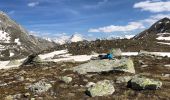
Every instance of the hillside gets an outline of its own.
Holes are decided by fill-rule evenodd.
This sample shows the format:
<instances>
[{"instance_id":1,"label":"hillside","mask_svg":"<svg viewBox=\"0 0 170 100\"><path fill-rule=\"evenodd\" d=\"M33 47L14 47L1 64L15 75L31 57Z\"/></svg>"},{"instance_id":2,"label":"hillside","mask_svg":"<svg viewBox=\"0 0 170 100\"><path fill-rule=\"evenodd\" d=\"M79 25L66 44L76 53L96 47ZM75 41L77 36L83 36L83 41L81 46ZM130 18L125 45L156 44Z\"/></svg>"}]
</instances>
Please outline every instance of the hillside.
<instances>
[{"instance_id":1,"label":"hillside","mask_svg":"<svg viewBox=\"0 0 170 100\"><path fill-rule=\"evenodd\" d=\"M49 41L32 36L30 36L28 31L11 19L8 15L1 11L0 12L0 59L3 59L18 58L24 57L32 53L38 52L41 51L51 48L54 46L54 43L49 42Z\"/></svg>"}]
</instances>

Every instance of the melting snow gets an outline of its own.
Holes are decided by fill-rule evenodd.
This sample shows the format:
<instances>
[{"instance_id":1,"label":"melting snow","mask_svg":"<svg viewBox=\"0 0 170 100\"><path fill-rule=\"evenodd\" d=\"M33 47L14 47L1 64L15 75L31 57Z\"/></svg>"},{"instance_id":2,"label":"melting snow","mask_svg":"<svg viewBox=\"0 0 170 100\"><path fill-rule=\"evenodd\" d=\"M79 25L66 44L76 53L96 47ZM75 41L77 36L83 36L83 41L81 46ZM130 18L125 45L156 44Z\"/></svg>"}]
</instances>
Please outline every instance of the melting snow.
<instances>
[{"instance_id":1,"label":"melting snow","mask_svg":"<svg viewBox=\"0 0 170 100\"><path fill-rule=\"evenodd\" d=\"M10 38L9 34L1 30L0 31L0 42L5 43L10 43Z\"/></svg>"},{"instance_id":2,"label":"melting snow","mask_svg":"<svg viewBox=\"0 0 170 100\"><path fill-rule=\"evenodd\" d=\"M159 36L159 37L155 39L159 40L170 40L170 37L166 37Z\"/></svg>"},{"instance_id":3,"label":"melting snow","mask_svg":"<svg viewBox=\"0 0 170 100\"><path fill-rule=\"evenodd\" d=\"M82 62L90 60L92 57L96 57L99 55L77 55L73 56L70 54L69 54L67 50L58 50L60 51L55 51L50 53L44 54L39 55L41 59L43 59L45 61L55 61L53 62L65 61L65 62L69 61ZM9 66L5 66L11 61L0 61L0 69L7 69L13 67L17 67L21 65ZM122 55L125 56L134 56L138 55L138 52L123 52ZM150 52L152 53L156 53L160 55L161 56L166 56L170 57L170 52ZM59 58L53 59L52 59L55 55L59 56ZM18 61L20 61L20 62L26 59L22 59Z\"/></svg>"},{"instance_id":4,"label":"melting snow","mask_svg":"<svg viewBox=\"0 0 170 100\"><path fill-rule=\"evenodd\" d=\"M9 66L6 65L11 61L0 61L0 69L7 69L15 67L19 67L21 64ZM26 58L18 60L20 62L24 61L25 59Z\"/></svg>"},{"instance_id":5,"label":"melting snow","mask_svg":"<svg viewBox=\"0 0 170 100\"><path fill-rule=\"evenodd\" d=\"M14 53L10 52L10 57L14 56Z\"/></svg>"},{"instance_id":6,"label":"melting snow","mask_svg":"<svg viewBox=\"0 0 170 100\"><path fill-rule=\"evenodd\" d=\"M18 37L17 40L16 38L14 42L18 44L16 45L21 45L21 43L19 39Z\"/></svg>"},{"instance_id":7,"label":"melting snow","mask_svg":"<svg viewBox=\"0 0 170 100\"><path fill-rule=\"evenodd\" d=\"M91 57L95 56L99 56L97 55L79 55L73 56L70 54L69 54L67 50L61 50L59 51L55 51L50 53L39 55L41 59L45 60L46 61L52 61L56 62L63 61L68 61L73 60L77 62L82 62L87 61L91 59ZM55 55L60 55L58 56L62 58L55 59L52 59Z\"/></svg>"},{"instance_id":8,"label":"melting snow","mask_svg":"<svg viewBox=\"0 0 170 100\"><path fill-rule=\"evenodd\" d=\"M160 44L170 45L170 43L162 42L156 42Z\"/></svg>"}]
</instances>

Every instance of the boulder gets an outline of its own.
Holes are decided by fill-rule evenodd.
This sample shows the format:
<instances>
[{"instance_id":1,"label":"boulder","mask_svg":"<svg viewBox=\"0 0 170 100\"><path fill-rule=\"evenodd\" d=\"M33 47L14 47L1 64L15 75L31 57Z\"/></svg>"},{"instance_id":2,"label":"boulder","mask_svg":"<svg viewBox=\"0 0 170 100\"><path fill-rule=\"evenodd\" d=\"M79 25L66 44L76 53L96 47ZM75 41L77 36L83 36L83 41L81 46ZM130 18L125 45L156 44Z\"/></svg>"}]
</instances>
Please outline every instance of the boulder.
<instances>
[{"instance_id":1,"label":"boulder","mask_svg":"<svg viewBox=\"0 0 170 100\"><path fill-rule=\"evenodd\" d=\"M84 64L82 64L71 69L75 72L78 72L80 74L95 73L94 72L98 73L99 72L106 72L115 71L124 72L135 73L134 65L132 60L129 58L124 58L120 60L117 59L111 60L106 59L102 60L91 60L91 61Z\"/></svg>"},{"instance_id":2,"label":"boulder","mask_svg":"<svg viewBox=\"0 0 170 100\"><path fill-rule=\"evenodd\" d=\"M67 76L62 76L64 77L60 77L60 81L61 80L66 83L70 83L72 80L72 78Z\"/></svg>"},{"instance_id":3,"label":"boulder","mask_svg":"<svg viewBox=\"0 0 170 100\"><path fill-rule=\"evenodd\" d=\"M28 65L38 63L42 63L42 61L40 57L36 54L32 54L30 55L29 55L25 61L24 61L22 65Z\"/></svg>"},{"instance_id":4,"label":"boulder","mask_svg":"<svg viewBox=\"0 0 170 100\"><path fill-rule=\"evenodd\" d=\"M118 64L118 67L113 68L113 70L123 72L127 72L135 74L134 64L132 59L130 58L124 58L120 60Z\"/></svg>"},{"instance_id":5,"label":"boulder","mask_svg":"<svg viewBox=\"0 0 170 100\"><path fill-rule=\"evenodd\" d=\"M28 89L34 93L39 94L40 94L49 90L52 86L52 85L43 81L39 81L39 82L33 84L26 87Z\"/></svg>"},{"instance_id":6,"label":"boulder","mask_svg":"<svg viewBox=\"0 0 170 100\"><path fill-rule=\"evenodd\" d=\"M120 48L112 48L110 51L111 54L116 57L119 56L121 56L122 52Z\"/></svg>"},{"instance_id":7,"label":"boulder","mask_svg":"<svg viewBox=\"0 0 170 100\"><path fill-rule=\"evenodd\" d=\"M113 94L114 91L115 93L115 89L113 85L113 82L109 80L102 80L104 81L100 81L96 83L96 84L91 87L88 88L86 92L89 96L93 97L98 96L105 96Z\"/></svg>"},{"instance_id":8,"label":"boulder","mask_svg":"<svg viewBox=\"0 0 170 100\"><path fill-rule=\"evenodd\" d=\"M141 76L134 76L128 83L128 87L129 85L132 89L137 90L145 90L146 89L151 90L155 90L161 88L162 84L162 82L151 79Z\"/></svg>"},{"instance_id":9,"label":"boulder","mask_svg":"<svg viewBox=\"0 0 170 100\"><path fill-rule=\"evenodd\" d=\"M84 64L82 64L71 69L75 72L78 72L80 74L84 74L96 72L105 72L112 71L115 63L115 61L113 60L103 59L105 60L93 60Z\"/></svg>"}]
</instances>

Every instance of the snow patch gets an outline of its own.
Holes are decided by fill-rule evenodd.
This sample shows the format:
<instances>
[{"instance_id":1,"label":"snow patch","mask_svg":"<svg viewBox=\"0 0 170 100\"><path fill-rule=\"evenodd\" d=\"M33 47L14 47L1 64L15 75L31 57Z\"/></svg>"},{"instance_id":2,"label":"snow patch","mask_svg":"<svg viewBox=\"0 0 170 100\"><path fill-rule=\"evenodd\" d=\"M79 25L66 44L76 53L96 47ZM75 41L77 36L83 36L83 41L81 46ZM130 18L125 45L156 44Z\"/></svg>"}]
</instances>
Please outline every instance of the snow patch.
<instances>
[{"instance_id":1,"label":"snow patch","mask_svg":"<svg viewBox=\"0 0 170 100\"><path fill-rule=\"evenodd\" d=\"M170 40L170 37L166 37L160 36L157 38L155 39L159 40Z\"/></svg>"},{"instance_id":2,"label":"snow patch","mask_svg":"<svg viewBox=\"0 0 170 100\"><path fill-rule=\"evenodd\" d=\"M55 62L64 61L68 61L72 60L78 62L82 62L90 60L93 56L99 56L97 55L80 55L72 56L72 54L69 54L67 50L62 50L58 51L55 51L50 53L39 55L40 58L46 61L51 61ZM60 57L62 58L55 59L51 59L55 56L58 55Z\"/></svg>"},{"instance_id":3,"label":"snow patch","mask_svg":"<svg viewBox=\"0 0 170 100\"><path fill-rule=\"evenodd\" d=\"M16 45L21 45L21 43L19 39L18 37L17 40L16 38L14 42L18 44Z\"/></svg>"},{"instance_id":4,"label":"snow patch","mask_svg":"<svg viewBox=\"0 0 170 100\"><path fill-rule=\"evenodd\" d=\"M170 45L170 43L162 42L156 42L160 44Z\"/></svg>"},{"instance_id":5,"label":"snow patch","mask_svg":"<svg viewBox=\"0 0 170 100\"><path fill-rule=\"evenodd\" d=\"M7 33L4 31L0 30L0 42L3 43L10 43L10 39L11 39L9 35L9 33Z\"/></svg>"},{"instance_id":6,"label":"snow patch","mask_svg":"<svg viewBox=\"0 0 170 100\"><path fill-rule=\"evenodd\" d=\"M14 53L12 52L10 52L10 57L14 56Z\"/></svg>"},{"instance_id":7,"label":"snow patch","mask_svg":"<svg viewBox=\"0 0 170 100\"><path fill-rule=\"evenodd\" d=\"M126 39L130 39L134 37L136 35L125 35L124 38Z\"/></svg>"},{"instance_id":8,"label":"snow patch","mask_svg":"<svg viewBox=\"0 0 170 100\"><path fill-rule=\"evenodd\" d=\"M152 54L157 54L164 57L166 56L170 57L170 52L149 52ZM125 56L135 56L139 54L138 52L123 52L122 55Z\"/></svg>"},{"instance_id":9,"label":"snow patch","mask_svg":"<svg viewBox=\"0 0 170 100\"><path fill-rule=\"evenodd\" d=\"M40 58L42 59L51 58L55 56L53 55L57 55L61 54L59 55L64 54L69 52L66 50L58 50L60 51L55 51L50 53L44 54L39 55Z\"/></svg>"}]
</instances>

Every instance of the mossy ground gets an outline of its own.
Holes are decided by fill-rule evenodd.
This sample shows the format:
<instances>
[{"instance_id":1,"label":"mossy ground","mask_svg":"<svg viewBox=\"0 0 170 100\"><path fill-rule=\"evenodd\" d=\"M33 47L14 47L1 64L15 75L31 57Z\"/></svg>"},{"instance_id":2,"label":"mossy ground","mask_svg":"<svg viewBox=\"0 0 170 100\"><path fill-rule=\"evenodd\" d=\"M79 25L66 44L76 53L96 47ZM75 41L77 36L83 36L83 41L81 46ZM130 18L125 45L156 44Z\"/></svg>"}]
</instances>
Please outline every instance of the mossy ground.
<instances>
[{"instance_id":1,"label":"mossy ground","mask_svg":"<svg viewBox=\"0 0 170 100\"><path fill-rule=\"evenodd\" d=\"M140 74L146 77L151 78L162 81L164 83L163 84L162 88L154 91L152 90L145 90L137 91L127 87L126 83L117 84L119 83L114 83L115 91L112 95L107 96L103 97L89 97L89 96L85 94L86 88L84 87L87 83L88 82L97 82L101 80L105 80L106 79L115 81L118 76L123 76L132 75L134 74L110 72L102 73L90 73L87 75L80 75L71 71L64 71L64 69L70 68L78 65L82 63L49 63L49 65L43 65L45 66L37 65L23 68L6 70L0 70L0 82L11 83L7 86L0 86L0 99L3 100L5 96L10 95L14 95L20 93L20 94L24 94L28 92L31 94L28 98L34 97L36 98L41 97L45 99L43 100L143 100L141 99L148 100L159 100L161 99L166 100L170 99L170 78L162 76L162 74L167 74L170 72L170 68L164 67L164 64L169 64L170 60L170 58L165 58L159 59L148 57L141 57L137 56L139 57L132 57L135 66L136 74ZM33 83L40 80L45 79L52 84L53 87L47 92L42 94L37 97L32 93L28 90L25 89L25 86L29 83ZM68 84L62 82L59 78L61 76L69 76L73 78L72 82ZM17 81L14 77L14 76L19 74L19 72L24 70L26 73L20 76L24 76L25 80L22 82ZM138 60L142 60L144 63L148 65L148 67L141 67L140 62L139 64ZM34 79L36 79L33 81L27 80L27 78ZM22 98L26 98L23 95ZM90 77L89 75L94 75ZM6 74L8 73L9 75Z\"/></svg>"}]
</instances>

